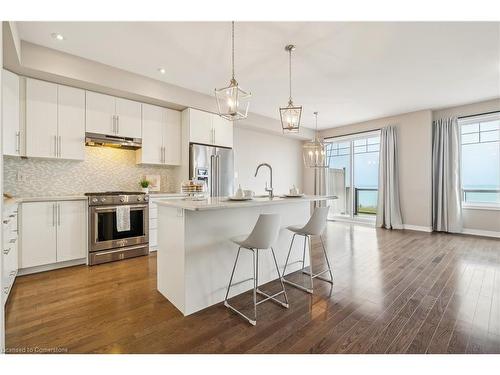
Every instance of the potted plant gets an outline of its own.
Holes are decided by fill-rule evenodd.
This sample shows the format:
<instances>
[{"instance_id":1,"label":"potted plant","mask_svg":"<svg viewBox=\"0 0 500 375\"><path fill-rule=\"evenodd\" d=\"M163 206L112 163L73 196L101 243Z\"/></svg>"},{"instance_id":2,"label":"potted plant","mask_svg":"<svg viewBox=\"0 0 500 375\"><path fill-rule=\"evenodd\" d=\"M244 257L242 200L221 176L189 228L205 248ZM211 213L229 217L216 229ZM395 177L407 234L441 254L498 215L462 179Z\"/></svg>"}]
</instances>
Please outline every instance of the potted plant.
<instances>
[{"instance_id":1,"label":"potted plant","mask_svg":"<svg viewBox=\"0 0 500 375\"><path fill-rule=\"evenodd\" d=\"M139 183L141 187L142 192L144 192L146 194L150 193L149 192L150 181L144 178L142 178Z\"/></svg>"}]
</instances>

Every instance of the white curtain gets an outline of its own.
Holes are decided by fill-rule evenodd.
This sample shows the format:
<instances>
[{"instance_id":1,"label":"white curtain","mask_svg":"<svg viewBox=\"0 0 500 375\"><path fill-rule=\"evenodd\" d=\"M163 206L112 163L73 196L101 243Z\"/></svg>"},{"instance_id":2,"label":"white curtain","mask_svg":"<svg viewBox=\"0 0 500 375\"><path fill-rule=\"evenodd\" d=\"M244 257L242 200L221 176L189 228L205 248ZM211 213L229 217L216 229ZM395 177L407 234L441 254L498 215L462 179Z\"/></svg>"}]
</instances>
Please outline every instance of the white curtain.
<instances>
[{"instance_id":1,"label":"white curtain","mask_svg":"<svg viewBox=\"0 0 500 375\"><path fill-rule=\"evenodd\" d=\"M388 126L381 129L380 144L379 171L378 201L376 223L377 227L383 227L389 229L403 229L402 217L400 208L399 189L398 154L397 145L397 139L396 128L392 126Z\"/></svg>"},{"instance_id":2,"label":"white curtain","mask_svg":"<svg viewBox=\"0 0 500 375\"><path fill-rule=\"evenodd\" d=\"M460 167L460 133L457 118L447 118L433 122L432 137L433 144L432 153L432 225L434 231L441 231L455 233L461 233L463 224L462 219L462 215Z\"/></svg>"}]
</instances>

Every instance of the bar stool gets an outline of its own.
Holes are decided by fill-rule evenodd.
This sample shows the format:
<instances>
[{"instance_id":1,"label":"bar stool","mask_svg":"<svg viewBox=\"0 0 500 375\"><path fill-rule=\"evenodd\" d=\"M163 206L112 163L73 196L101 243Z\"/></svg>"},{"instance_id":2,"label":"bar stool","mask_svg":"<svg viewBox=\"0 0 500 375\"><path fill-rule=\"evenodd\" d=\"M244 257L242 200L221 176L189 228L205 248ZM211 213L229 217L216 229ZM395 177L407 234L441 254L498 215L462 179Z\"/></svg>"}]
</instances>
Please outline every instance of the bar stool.
<instances>
[{"instance_id":1,"label":"bar stool","mask_svg":"<svg viewBox=\"0 0 500 375\"><path fill-rule=\"evenodd\" d=\"M288 299L279 270L274 251L272 246L278 237L280 226L280 216L277 214L261 214L258 219L255 226L249 236L243 240L233 239L231 240L239 246L238 251L231 275L226 295L224 301L224 305L245 319L251 324L255 326L257 319L257 305L269 300L273 301L286 308L289 307ZM272 295L269 294L259 289L258 280L259 254L259 250L270 249L281 285L282 290ZM247 316L229 304L228 298L231 287L242 283L254 279L253 295L254 315L253 319ZM245 249L251 251L253 256L253 278L246 279L233 284L232 282L241 249ZM276 297L282 294L284 295L284 302L280 301ZM257 293L265 298L257 302Z\"/></svg>"},{"instance_id":2,"label":"bar stool","mask_svg":"<svg viewBox=\"0 0 500 375\"><path fill-rule=\"evenodd\" d=\"M333 285L333 276L327 254L321 235L326 226L329 207L317 207L306 225L302 227L298 226L289 226L288 229L294 233L286 260L282 278L284 282L290 285L312 294L313 292L313 279L316 278L327 282ZM310 288L308 288L285 279L285 274L294 241L297 235L304 236L304 244L302 261L297 261L302 263L302 273L310 276ZM319 236L323 250L327 265L327 269L316 274L313 273L312 260L312 255L311 236L315 235ZM306 245L307 241L309 245L310 272L306 271L304 266L305 262ZM320 275L329 272L330 279L325 278Z\"/></svg>"}]
</instances>

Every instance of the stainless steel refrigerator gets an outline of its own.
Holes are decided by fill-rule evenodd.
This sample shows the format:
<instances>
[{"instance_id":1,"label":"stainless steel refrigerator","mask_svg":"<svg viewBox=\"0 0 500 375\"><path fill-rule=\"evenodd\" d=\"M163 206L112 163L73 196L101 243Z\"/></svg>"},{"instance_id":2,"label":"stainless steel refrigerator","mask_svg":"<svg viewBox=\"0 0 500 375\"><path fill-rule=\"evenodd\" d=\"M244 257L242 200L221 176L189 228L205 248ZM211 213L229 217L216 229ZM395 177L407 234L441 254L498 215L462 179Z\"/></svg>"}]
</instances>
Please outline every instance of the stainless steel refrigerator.
<instances>
[{"instance_id":1,"label":"stainless steel refrigerator","mask_svg":"<svg viewBox=\"0 0 500 375\"><path fill-rule=\"evenodd\" d=\"M229 148L215 147L192 143L190 146L190 159L189 179L204 180L206 182L210 196L228 196L233 195L234 185L234 163L233 150Z\"/></svg>"}]
</instances>

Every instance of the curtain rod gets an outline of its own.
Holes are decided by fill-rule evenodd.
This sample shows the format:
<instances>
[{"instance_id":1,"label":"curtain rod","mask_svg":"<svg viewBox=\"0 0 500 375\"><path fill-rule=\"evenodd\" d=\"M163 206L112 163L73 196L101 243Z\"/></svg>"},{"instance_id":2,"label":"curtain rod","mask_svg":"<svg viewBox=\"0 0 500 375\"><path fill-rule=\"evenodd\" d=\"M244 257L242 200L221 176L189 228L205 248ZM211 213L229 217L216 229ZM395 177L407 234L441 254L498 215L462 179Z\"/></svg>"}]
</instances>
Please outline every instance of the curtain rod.
<instances>
[{"instance_id":1,"label":"curtain rod","mask_svg":"<svg viewBox=\"0 0 500 375\"><path fill-rule=\"evenodd\" d=\"M368 133L378 131L379 131L383 128L376 128L374 129L368 130L351 133L338 135L332 136L330 136L323 139L327 139L341 137L346 137L360 134L364 133Z\"/></svg>"},{"instance_id":2,"label":"curtain rod","mask_svg":"<svg viewBox=\"0 0 500 375\"><path fill-rule=\"evenodd\" d=\"M500 110L496 110L498 111L484 112L486 113L480 113L472 115L462 116L458 117L458 119L462 119L467 118L479 116L493 114L500 113Z\"/></svg>"}]
</instances>

